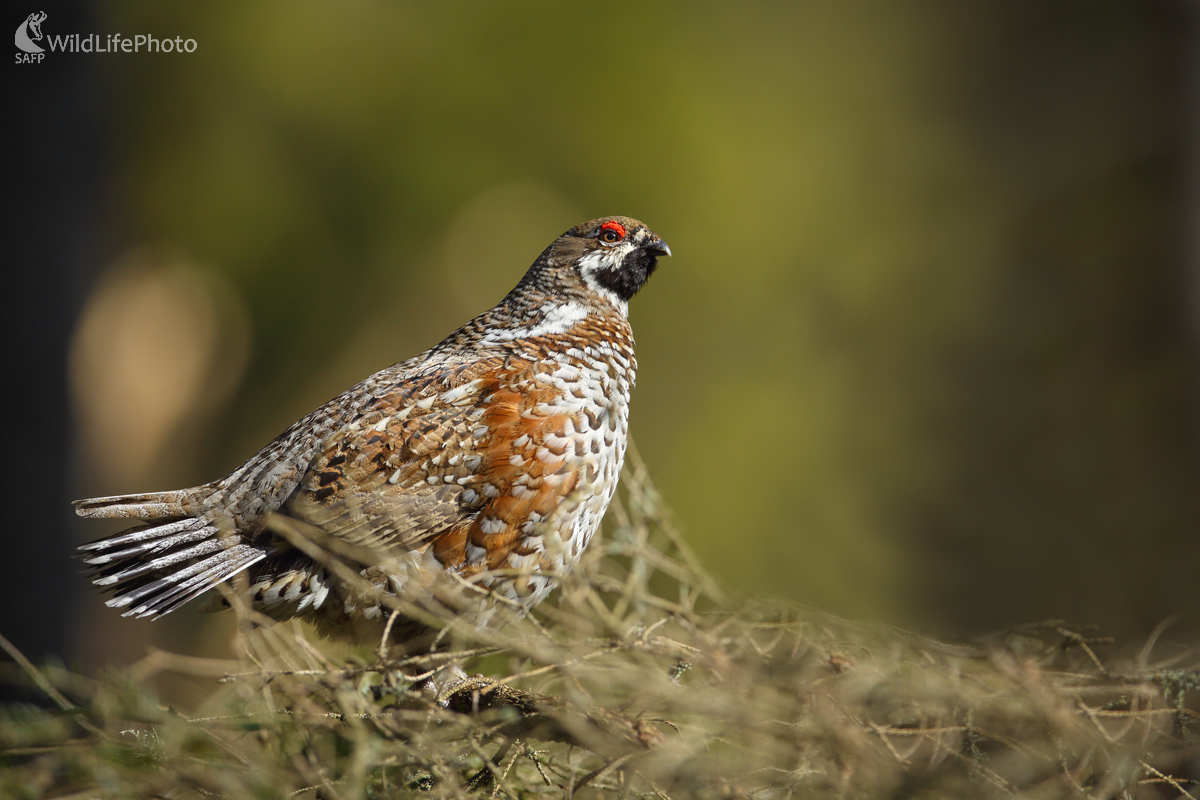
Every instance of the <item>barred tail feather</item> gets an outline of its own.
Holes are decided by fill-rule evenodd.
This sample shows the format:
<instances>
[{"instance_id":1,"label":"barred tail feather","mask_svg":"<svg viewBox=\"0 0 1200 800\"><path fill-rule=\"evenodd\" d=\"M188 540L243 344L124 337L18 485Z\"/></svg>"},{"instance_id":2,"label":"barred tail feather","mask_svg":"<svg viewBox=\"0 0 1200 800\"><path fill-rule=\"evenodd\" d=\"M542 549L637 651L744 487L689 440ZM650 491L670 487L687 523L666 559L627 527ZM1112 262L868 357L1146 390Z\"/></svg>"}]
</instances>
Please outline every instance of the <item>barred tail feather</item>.
<instances>
[{"instance_id":1,"label":"barred tail feather","mask_svg":"<svg viewBox=\"0 0 1200 800\"><path fill-rule=\"evenodd\" d=\"M84 557L85 563L100 566L134 556L159 552L177 544L209 538L211 533L201 519L188 518L171 522L135 527L113 536L82 545L78 549L86 552L99 551ZM113 552L106 552L126 545L133 546Z\"/></svg>"},{"instance_id":2,"label":"barred tail feather","mask_svg":"<svg viewBox=\"0 0 1200 800\"><path fill-rule=\"evenodd\" d=\"M181 570L141 586L131 591L120 593L105 603L116 608L133 605L121 615L142 618L163 616L241 572L266 557L267 553L250 545L239 544Z\"/></svg>"},{"instance_id":3,"label":"barred tail feather","mask_svg":"<svg viewBox=\"0 0 1200 800\"><path fill-rule=\"evenodd\" d=\"M148 520L185 516L193 512L195 503L207 497L214 488L210 485L180 490L134 495L104 497L79 500L73 503L79 516L87 518L139 518Z\"/></svg>"},{"instance_id":4,"label":"barred tail feather","mask_svg":"<svg viewBox=\"0 0 1200 800\"><path fill-rule=\"evenodd\" d=\"M135 527L110 537L81 546L84 562L90 565L94 583L115 593L106 605L125 609L123 616L156 617L166 614L265 558L268 551L240 541L237 537L222 537L215 525L196 517L177 518ZM124 501L131 498L110 498Z\"/></svg>"}]
</instances>

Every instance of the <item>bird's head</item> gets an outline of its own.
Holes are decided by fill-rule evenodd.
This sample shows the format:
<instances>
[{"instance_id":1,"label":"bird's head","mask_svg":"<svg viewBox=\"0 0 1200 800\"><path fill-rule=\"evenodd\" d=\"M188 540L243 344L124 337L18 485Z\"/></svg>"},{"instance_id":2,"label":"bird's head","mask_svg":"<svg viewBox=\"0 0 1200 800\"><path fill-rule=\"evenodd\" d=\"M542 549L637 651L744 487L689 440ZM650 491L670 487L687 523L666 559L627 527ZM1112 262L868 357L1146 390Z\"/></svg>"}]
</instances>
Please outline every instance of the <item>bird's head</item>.
<instances>
[{"instance_id":1,"label":"bird's head","mask_svg":"<svg viewBox=\"0 0 1200 800\"><path fill-rule=\"evenodd\" d=\"M658 257L672 254L668 245L640 221L627 217L611 216L586 222L569 229L549 247L538 261L546 267L560 286L567 285L584 292L601 301L607 301L624 313L629 300L646 282L657 267Z\"/></svg>"}]
</instances>

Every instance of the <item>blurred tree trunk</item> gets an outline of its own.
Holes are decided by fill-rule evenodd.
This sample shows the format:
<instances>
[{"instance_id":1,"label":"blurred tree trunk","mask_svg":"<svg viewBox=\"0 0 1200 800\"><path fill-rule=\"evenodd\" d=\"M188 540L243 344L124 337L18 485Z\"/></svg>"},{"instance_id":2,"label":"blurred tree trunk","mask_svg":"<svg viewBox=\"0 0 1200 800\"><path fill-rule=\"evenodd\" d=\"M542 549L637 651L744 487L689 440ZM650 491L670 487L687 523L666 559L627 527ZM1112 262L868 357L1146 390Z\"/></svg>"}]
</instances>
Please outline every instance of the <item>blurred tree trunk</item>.
<instances>
[{"instance_id":1,"label":"blurred tree trunk","mask_svg":"<svg viewBox=\"0 0 1200 800\"><path fill-rule=\"evenodd\" d=\"M66 652L70 613L81 587L77 564L69 557L73 546L68 486L71 469L71 417L64 366L71 331L87 277L95 272L99 207L97 185L100 145L97 117L100 101L93 60L47 52L42 64L18 65L9 79L11 119L9 125L7 227L6 311L11 327L8 350L6 449L8 457L8 496L5 512L5 532L0 538L0 562L6 572L0 588L4 635L34 661ZM52 7L49 21L55 33L91 29L89 4L77 0Z\"/></svg>"}]
</instances>

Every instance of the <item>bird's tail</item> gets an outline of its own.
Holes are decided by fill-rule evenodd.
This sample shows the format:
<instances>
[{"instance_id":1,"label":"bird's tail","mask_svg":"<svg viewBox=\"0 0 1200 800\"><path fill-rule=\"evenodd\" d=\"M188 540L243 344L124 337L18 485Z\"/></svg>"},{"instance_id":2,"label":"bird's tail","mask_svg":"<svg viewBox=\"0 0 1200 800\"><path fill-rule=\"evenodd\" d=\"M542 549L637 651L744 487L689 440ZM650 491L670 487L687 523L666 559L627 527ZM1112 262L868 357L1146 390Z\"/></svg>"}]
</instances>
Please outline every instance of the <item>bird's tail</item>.
<instances>
[{"instance_id":1,"label":"bird's tail","mask_svg":"<svg viewBox=\"0 0 1200 800\"><path fill-rule=\"evenodd\" d=\"M212 491L212 486L193 489L150 494L99 498L75 501L76 511L80 516L94 518L141 518L147 523L79 547L95 584L114 594L107 602L109 607L124 608L123 616L156 617L166 614L265 558L268 552L247 542L233 531L224 536L218 526L204 516L199 502Z\"/></svg>"},{"instance_id":2,"label":"bird's tail","mask_svg":"<svg viewBox=\"0 0 1200 800\"><path fill-rule=\"evenodd\" d=\"M216 488L212 484L188 489L135 495L113 496L79 500L72 502L79 516L87 518L135 518L150 520L189 515L199 509L202 500Z\"/></svg>"}]
</instances>

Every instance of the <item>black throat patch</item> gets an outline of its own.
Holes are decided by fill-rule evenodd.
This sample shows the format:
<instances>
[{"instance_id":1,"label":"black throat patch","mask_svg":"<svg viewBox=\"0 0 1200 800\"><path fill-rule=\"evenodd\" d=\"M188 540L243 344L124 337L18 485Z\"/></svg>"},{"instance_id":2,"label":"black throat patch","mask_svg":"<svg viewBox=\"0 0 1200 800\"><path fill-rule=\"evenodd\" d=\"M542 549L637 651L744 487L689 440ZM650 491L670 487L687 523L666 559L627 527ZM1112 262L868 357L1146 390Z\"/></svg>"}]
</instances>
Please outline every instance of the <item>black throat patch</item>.
<instances>
[{"instance_id":1,"label":"black throat patch","mask_svg":"<svg viewBox=\"0 0 1200 800\"><path fill-rule=\"evenodd\" d=\"M617 267L604 269L597 272L596 277L598 283L615 294L624 301L629 301L647 281L657 267L657 257L643 249L639 248L629 252Z\"/></svg>"}]
</instances>

